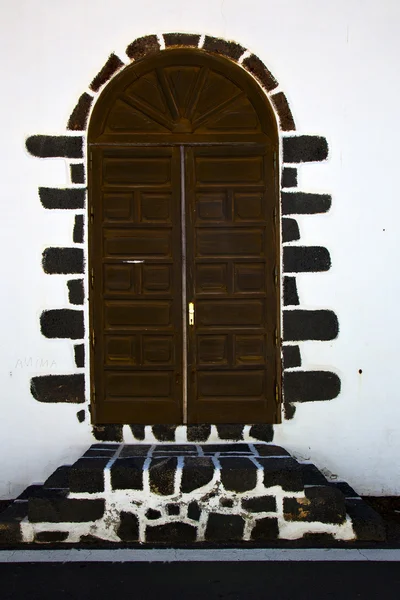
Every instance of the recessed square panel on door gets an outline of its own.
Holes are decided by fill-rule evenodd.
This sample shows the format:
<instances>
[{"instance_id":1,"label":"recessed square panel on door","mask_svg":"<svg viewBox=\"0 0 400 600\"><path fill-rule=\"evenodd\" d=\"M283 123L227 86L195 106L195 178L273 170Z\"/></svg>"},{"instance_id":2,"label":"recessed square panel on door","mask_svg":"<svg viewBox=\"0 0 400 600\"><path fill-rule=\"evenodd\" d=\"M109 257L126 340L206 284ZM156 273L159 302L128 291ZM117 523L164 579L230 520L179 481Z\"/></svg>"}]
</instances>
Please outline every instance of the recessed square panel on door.
<instances>
[{"instance_id":1,"label":"recessed square panel on door","mask_svg":"<svg viewBox=\"0 0 400 600\"><path fill-rule=\"evenodd\" d=\"M91 243L93 279L91 310L96 332L93 353L95 365L96 421L102 423L176 423L182 420L182 345L181 322L182 317L181 282L180 164L178 151L170 147L159 148L115 147L92 148L93 173L94 179L91 199L93 217Z\"/></svg>"},{"instance_id":2,"label":"recessed square panel on door","mask_svg":"<svg viewBox=\"0 0 400 600\"><path fill-rule=\"evenodd\" d=\"M275 280L277 261L275 230L274 156L271 150L264 146L212 146L195 148L186 150L187 183L186 188L186 213L194 216L186 222L188 245L188 301L194 304L194 324L189 327L189 343L188 412L190 422L241 423L274 422L275 414L277 302Z\"/></svg>"}]
</instances>

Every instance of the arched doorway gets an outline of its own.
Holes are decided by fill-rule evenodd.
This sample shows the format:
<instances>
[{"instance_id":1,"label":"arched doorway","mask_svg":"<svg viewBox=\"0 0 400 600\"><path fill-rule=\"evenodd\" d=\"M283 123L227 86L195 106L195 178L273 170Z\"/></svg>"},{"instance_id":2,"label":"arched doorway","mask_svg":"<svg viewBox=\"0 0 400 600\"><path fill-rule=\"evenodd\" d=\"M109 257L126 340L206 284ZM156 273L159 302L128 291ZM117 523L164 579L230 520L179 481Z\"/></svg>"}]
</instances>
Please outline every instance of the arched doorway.
<instances>
[{"instance_id":1,"label":"arched doorway","mask_svg":"<svg viewBox=\"0 0 400 600\"><path fill-rule=\"evenodd\" d=\"M170 50L134 63L111 81L94 107L89 127L89 254L91 281L89 302L92 337L91 373L92 383L92 416L94 423L275 423L280 421L280 371L278 135L274 113L263 91L243 69L226 59L197 50Z\"/></svg>"}]
</instances>

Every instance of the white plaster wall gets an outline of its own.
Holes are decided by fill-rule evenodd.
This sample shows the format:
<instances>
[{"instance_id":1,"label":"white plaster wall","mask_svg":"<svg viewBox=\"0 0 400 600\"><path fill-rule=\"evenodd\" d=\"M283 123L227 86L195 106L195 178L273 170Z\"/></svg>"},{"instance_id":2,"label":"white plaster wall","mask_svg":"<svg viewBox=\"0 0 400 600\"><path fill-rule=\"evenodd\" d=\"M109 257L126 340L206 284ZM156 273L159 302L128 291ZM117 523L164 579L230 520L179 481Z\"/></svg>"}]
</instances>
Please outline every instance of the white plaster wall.
<instances>
[{"instance_id":1,"label":"white plaster wall","mask_svg":"<svg viewBox=\"0 0 400 600\"><path fill-rule=\"evenodd\" d=\"M43 248L72 243L73 214L43 209L38 198L37 186L67 186L68 175L64 160L40 160L29 156L23 147L26 136L37 133L62 134L74 103L113 50L123 56L127 44L144 34L180 31L206 33L239 42L261 58L278 79L289 100L299 132L326 135L330 145L330 158L325 164L305 165L299 167L299 190L332 193L334 202L328 215L299 217L302 244L326 245L331 253L333 267L328 273L299 275L298 284L301 303L305 308L331 308L339 315L340 335L334 342L301 343L303 367L335 370L342 379L342 394L334 401L299 405L294 419L277 428L275 440L298 455L349 481L360 493L400 494L400 404L398 378L399 300L400 293L397 239L400 212L398 170L400 73L398 68L400 5L396 0L201 0L148 0L69 0L16 0L3 6L0 33L2 142L0 146L1 184L0 240L2 263L0 374L1 440L0 497L13 497L32 481L41 481L63 462L72 462L92 440L89 423L79 424L76 415L79 405L38 404L29 393L30 377L43 373L68 373L75 369L71 342L44 339L39 332L39 316L43 309L67 306L66 276L47 276L40 267ZM41 366L41 360L53 365L51 370Z\"/></svg>"}]
</instances>

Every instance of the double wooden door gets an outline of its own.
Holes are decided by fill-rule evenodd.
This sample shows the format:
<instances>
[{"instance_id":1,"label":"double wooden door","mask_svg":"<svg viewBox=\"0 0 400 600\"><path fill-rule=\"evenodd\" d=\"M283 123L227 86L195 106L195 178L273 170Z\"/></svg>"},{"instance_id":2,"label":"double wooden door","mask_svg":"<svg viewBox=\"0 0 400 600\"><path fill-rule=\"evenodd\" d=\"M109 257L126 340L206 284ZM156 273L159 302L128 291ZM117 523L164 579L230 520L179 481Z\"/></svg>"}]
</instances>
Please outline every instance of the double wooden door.
<instances>
[{"instance_id":1,"label":"double wooden door","mask_svg":"<svg viewBox=\"0 0 400 600\"><path fill-rule=\"evenodd\" d=\"M90 257L92 280L90 294L92 341L92 391L94 398L94 421L98 423L252 423L277 421L278 354L277 253L274 152L268 144L246 144L184 145L164 146L98 145L90 149L91 171L91 232Z\"/></svg>"}]
</instances>

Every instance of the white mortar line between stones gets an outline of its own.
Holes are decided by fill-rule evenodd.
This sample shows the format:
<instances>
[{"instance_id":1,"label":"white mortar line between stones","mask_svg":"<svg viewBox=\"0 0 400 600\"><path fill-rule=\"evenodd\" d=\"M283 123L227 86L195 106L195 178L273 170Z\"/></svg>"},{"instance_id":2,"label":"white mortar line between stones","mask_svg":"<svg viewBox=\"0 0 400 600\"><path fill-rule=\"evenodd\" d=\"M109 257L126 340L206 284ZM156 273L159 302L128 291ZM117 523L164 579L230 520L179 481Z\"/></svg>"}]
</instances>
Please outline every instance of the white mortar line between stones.
<instances>
[{"instance_id":1,"label":"white mortar line between stones","mask_svg":"<svg viewBox=\"0 0 400 600\"><path fill-rule=\"evenodd\" d=\"M205 38L205 34L201 34L200 37L198 45L198 48L202 48L204 44Z\"/></svg>"},{"instance_id":2,"label":"white mortar line between stones","mask_svg":"<svg viewBox=\"0 0 400 600\"><path fill-rule=\"evenodd\" d=\"M247 48L239 58L237 62L239 63L237 64L242 64L245 59L251 56L252 52L249 50Z\"/></svg>"}]
</instances>

